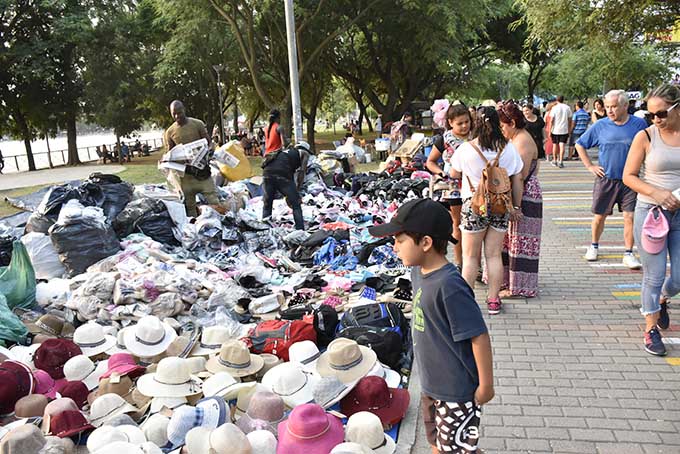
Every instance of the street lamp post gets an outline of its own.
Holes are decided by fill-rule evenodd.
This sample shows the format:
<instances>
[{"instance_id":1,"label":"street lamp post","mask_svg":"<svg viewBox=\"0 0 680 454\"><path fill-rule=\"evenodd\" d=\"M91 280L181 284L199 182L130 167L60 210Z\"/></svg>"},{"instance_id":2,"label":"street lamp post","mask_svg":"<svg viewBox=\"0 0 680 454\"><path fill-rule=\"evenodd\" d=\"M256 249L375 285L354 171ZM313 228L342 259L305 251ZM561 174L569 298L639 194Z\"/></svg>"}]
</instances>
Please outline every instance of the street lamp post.
<instances>
[{"instance_id":1,"label":"street lamp post","mask_svg":"<svg viewBox=\"0 0 680 454\"><path fill-rule=\"evenodd\" d=\"M213 65L213 68L216 73L217 77L217 85L219 101L219 126L221 142L224 144L225 142L225 133L222 108L223 104L220 77L220 73L222 69L222 65Z\"/></svg>"},{"instance_id":2,"label":"street lamp post","mask_svg":"<svg viewBox=\"0 0 680 454\"><path fill-rule=\"evenodd\" d=\"M302 132L302 120L300 100L299 81L296 40L295 35L295 20L294 15L293 0L284 0L285 4L286 27L290 78L294 134L295 141L298 142L304 139Z\"/></svg>"}]
</instances>

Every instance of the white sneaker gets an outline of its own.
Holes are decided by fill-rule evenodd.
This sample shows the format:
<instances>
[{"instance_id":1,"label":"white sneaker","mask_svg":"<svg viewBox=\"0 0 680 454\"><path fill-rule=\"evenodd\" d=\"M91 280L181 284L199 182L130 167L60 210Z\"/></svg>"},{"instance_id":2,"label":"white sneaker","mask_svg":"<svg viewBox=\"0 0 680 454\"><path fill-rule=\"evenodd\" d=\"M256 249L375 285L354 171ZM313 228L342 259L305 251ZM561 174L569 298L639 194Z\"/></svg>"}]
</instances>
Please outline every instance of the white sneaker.
<instances>
[{"instance_id":1,"label":"white sneaker","mask_svg":"<svg viewBox=\"0 0 680 454\"><path fill-rule=\"evenodd\" d=\"M622 262L625 266L632 270L636 270L641 268L642 266L640 261L636 258L634 254L624 254Z\"/></svg>"},{"instance_id":2,"label":"white sneaker","mask_svg":"<svg viewBox=\"0 0 680 454\"><path fill-rule=\"evenodd\" d=\"M589 246L584 256L585 260L590 261L597 261L598 257L598 248L596 248L591 245L592 246Z\"/></svg>"}]
</instances>

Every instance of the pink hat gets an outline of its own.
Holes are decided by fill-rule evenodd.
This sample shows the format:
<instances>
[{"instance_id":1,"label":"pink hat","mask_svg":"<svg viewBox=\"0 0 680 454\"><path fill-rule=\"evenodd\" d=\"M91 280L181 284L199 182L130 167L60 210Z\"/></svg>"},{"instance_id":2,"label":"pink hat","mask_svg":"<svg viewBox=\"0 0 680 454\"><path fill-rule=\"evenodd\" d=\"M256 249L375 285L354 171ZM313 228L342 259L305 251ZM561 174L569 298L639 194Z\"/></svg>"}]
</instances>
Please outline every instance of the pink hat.
<instances>
[{"instance_id":1,"label":"pink hat","mask_svg":"<svg viewBox=\"0 0 680 454\"><path fill-rule=\"evenodd\" d=\"M137 364L133 356L128 353L114 353L108 360L108 370L99 379L107 378L114 373L120 376L129 375L132 380L144 374L145 368Z\"/></svg>"},{"instance_id":2,"label":"pink hat","mask_svg":"<svg viewBox=\"0 0 680 454\"><path fill-rule=\"evenodd\" d=\"M342 423L338 418L325 412L321 406L312 403L299 405L293 409L288 419L280 423L278 427L278 441L277 454L329 454L334 447L344 441L344 431Z\"/></svg>"},{"instance_id":3,"label":"pink hat","mask_svg":"<svg viewBox=\"0 0 680 454\"><path fill-rule=\"evenodd\" d=\"M34 392L38 394L42 394L51 399L55 399L57 396L57 386L55 380L46 372L42 370L38 369L33 371L33 375L36 383Z\"/></svg>"},{"instance_id":4,"label":"pink hat","mask_svg":"<svg viewBox=\"0 0 680 454\"><path fill-rule=\"evenodd\" d=\"M641 246L648 254L658 254L663 250L666 242L666 238L669 231L669 225L661 207L655 206L649 210L642 226L641 239Z\"/></svg>"}]
</instances>

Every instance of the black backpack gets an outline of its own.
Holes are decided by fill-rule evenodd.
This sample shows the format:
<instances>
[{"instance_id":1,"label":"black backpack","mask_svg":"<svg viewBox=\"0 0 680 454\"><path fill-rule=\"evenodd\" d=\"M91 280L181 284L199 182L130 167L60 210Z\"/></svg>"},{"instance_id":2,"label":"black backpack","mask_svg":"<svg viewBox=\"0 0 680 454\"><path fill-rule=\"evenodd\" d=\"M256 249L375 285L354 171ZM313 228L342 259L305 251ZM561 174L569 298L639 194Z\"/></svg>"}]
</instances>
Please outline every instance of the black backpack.
<instances>
[{"instance_id":1,"label":"black backpack","mask_svg":"<svg viewBox=\"0 0 680 454\"><path fill-rule=\"evenodd\" d=\"M352 307L346 311L337 328L338 332L343 329L349 327L363 327L386 328L399 334L402 339L405 337L408 329L408 322L403 313L394 303L377 303L375 304L368 304Z\"/></svg>"},{"instance_id":2,"label":"black backpack","mask_svg":"<svg viewBox=\"0 0 680 454\"><path fill-rule=\"evenodd\" d=\"M377 354L379 361L388 366L394 370L399 371L399 366L402 354L402 341L400 335L388 328L356 327L347 327L339 331L338 337L343 337L355 340L358 344L366 346L372 349Z\"/></svg>"}]
</instances>

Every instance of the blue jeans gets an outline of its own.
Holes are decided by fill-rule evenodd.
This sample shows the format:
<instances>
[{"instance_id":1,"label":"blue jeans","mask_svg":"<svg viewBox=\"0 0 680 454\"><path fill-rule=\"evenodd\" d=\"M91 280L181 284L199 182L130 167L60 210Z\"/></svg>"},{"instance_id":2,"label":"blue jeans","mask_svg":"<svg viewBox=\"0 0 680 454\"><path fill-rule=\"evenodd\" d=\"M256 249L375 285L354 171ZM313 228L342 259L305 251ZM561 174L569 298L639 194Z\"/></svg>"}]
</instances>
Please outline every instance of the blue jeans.
<instances>
[{"instance_id":1,"label":"blue jeans","mask_svg":"<svg viewBox=\"0 0 680 454\"><path fill-rule=\"evenodd\" d=\"M660 299L661 295L672 297L680 292L680 210L673 212L662 210L669 223L669 231L664 248L659 254L648 254L642 247L640 239L643 224L648 212L654 205L638 201L636 206L634 220L634 235L643 269L643 274L641 294L641 313L646 316L660 311ZM670 275L666 278L667 256L670 256Z\"/></svg>"}]
</instances>

